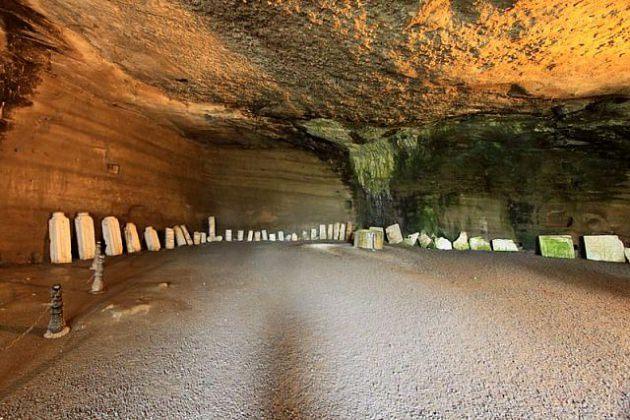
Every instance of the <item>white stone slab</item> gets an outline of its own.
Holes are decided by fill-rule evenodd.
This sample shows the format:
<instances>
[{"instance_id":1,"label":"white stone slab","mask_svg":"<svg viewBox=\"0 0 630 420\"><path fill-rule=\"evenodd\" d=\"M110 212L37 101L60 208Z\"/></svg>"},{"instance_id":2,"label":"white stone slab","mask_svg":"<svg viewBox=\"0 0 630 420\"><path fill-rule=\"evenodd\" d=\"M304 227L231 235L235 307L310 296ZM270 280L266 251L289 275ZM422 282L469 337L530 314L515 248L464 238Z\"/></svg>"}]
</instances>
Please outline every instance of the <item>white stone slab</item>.
<instances>
[{"instance_id":1,"label":"white stone slab","mask_svg":"<svg viewBox=\"0 0 630 420\"><path fill-rule=\"evenodd\" d=\"M274 242L276 241L276 234L274 233L270 233L269 236L269 241Z\"/></svg>"},{"instance_id":2,"label":"white stone slab","mask_svg":"<svg viewBox=\"0 0 630 420\"><path fill-rule=\"evenodd\" d=\"M339 238L340 241L347 241L346 232L346 225L345 223L341 223L340 225Z\"/></svg>"},{"instance_id":3,"label":"white stone slab","mask_svg":"<svg viewBox=\"0 0 630 420\"><path fill-rule=\"evenodd\" d=\"M175 232L173 228L166 228L165 231L165 249L174 249L175 247Z\"/></svg>"},{"instance_id":4,"label":"white stone slab","mask_svg":"<svg viewBox=\"0 0 630 420\"><path fill-rule=\"evenodd\" d=\"M491 245L489 241L482 237L478 236L479 237L473 237L469 239L469 245L471 250L478 251L491 251L492 249Z\"/></svg>"},{"instance_id":5,"label":"white stone slab","mask_svg":"<svg viewBox=\"0 0 630 420\"><path fill-rule=\"evenodd\" d=\"M327 240L333 240L334 227L333 224L328 224L327 228L327 232L326 237L327 235Z\"/></svg>"},{"instance_id":6,"label":"white stone slab","mask_svg":"<svg viewBox=\"0 0 630 420\"><path fill-rule=\"evenodd\" d=\"M262 240L264 241L268 241L269 237L268 239L268 232L266 230L262 230L261 232L262 236Z\"/></svg>"},{"instance_id":7,"label":"white stone slab","mask_svg":"<svg viewBox=\"0 0 630 420\"><path fill-rule=\"evenodd\" d=\"M442 250L452 250L452 243L447 239L442 237L438 237L435 241L435 245L437 249Z\"/></svg>"},{"instance_id":8,"label":"white stone slab","mask_svg":"<svg viewBox=\"0 0 630 420\"><path fill-rule=\"evenodd\" d=\"M227 242L231 242L232 240L232 230L230 229L226 229L225 234L225 239Z\"/></svg>"},{"instance_id":9,"label":"white stone slab","mask_svg":"<svg viewBox=\"0 0 630 420\"><path fill-rule=\"evenodd\" d=\"M237 233L237 239L240 243L241 242L244 240L244 230L238 230Z\"/></svg>"},{"instance_id":10,"label":"white stone slab","mask_svg":"<svg viewBox=\"0 0 630 420\"><path fill-rule=\"evenodd\" d=\"M417 232L406 236L406 237L403 241L404 244L411 247L415 246L417 242L420 235L420 234L421 233Z\"/></svg>"},{"instance_id":11,"label":"white stone slab","mask_svg":"<svg viewBox=\"0 0 630 420\"><path fill-rule=\"evenodd\" d=\"M403 242L403 238L401 230L399 224L394 224L386 228L386 232L388 240L388 243L393 244L398 244Z\"/></svg>"},{"instance_id":12,"label":"white stone slab","mask_svg":"<svg viewBox=\"0 0 630 420\"><path fill-rule=\"evenodd\" d=\"M200 245L201 243L201 233L199 232L194 232L193 235L193 244L196 245Z\"/></svg>"},{"instance_id":13,"label":"white stone slab","mask_svg":"<svg viewBox=\"0 0 630 420\"><path fill-rule=\"evenodd\" d=\"M297 233L292 233L291 236L291 241L298 241L298 237Z\"/></svg>"},{"instance_id":14,"label":"white stone slab","mask_svg":"<svg viewBox=\"0 0 630 420\"><path fill-rule=\"evenodd\" d=\"M207 233L203 232L201 232L201 243L203 244L207 243Z\"/></svg>"},{"instance_id":15,"label":"white stone slab","mask_svg":"<svg viewBox=\"0 0 630 420\"><path fill-rule=\"evenodd\" d=\"M319 229L319 240L326 240L327 238L326 225L322 224L320 224Z\"/></svg>"},{"instance_id":16,"label":"white stone slab","mask_svg":"<svg viewBox=\"0 0 630 420\"><path fill-rule=\"evenodd\" d=\"M340 232L340 223L335 223L333 226L333 240L338 241L340 240L340 236L339 238Z\"/></svg>"},{"instance_id":17,"label":"white stone slab","mask_svg":"<svg viewBox=\"0 0 630 420\"><path fill-rule=\"evenodd\" d=\"M158 234L156 230L150 226L145 228L144 234L145 242L149 251L153 252L160 251L161 247Z\"/></svg>"},{"instance_id":18,"label":"white stone slab","mask_svg":"<svg viewBox=\"0 0 630 420\"><path fill-rule=\"evenodd\" d=\"M285 235L283 231L278 231L277 236L278 240L280 241L284 241L285 239Z\"/></svg>"},{"instance_id":19,"label":"white stone slab","mask_svg":"<svg viewBox=\"0 0 630 420\"><path fill-rule=\"evenodd\" d=\"M254 234L252 230L249 230L248 233L247 238L247 242L252 242L253 240Z\"/></svg>"},{"instance_id":20,"label":"white stone slab","mask_svg":"<svg viewBox=\"0 0 630 420\"><path fill-rule=\"evenodd\" d=\"M261 233L260 231L256 231L254 234L254 241L256 242L261 241Z\"/></svg>"},{"instance_id":21,"label":"white stone slab","mask_svg":"<svg viewBox=\"0 0 630 420\"><path fill-rule=\"evenodd\" d=\"M106 249L105 251L106 255L111 256L121 255L123 252L123 246L122 239L121 230L119 222L117 218L112 216L104 218L102 222L102 227L103 237L106 245Z\"/></svg>"},{"instance_id":22,"label":"white stone slab","mask_svg":"<svg viewBox=\"0 0 630 420\"><path fill-rule=\"evenodd\" d=\"M184 235L186 242L187 245L193 245L193 241L191 236L186 226L187 225L181 225L181 228L184 234Z\"/></svg>"},{"instance_id":23,"label":"white stone slab","mask_svg":"<svg viewBox=\"0 0 630 420\"><path fill-rule=\"evenodd\" d=\"M459 236L453 243L453 247L454 249L462 251L470 249L468 241L468 237L467 232L461 232Z\"/></svg>"},{"instance_id":24,"label":"white stone slab","mask_svg":"<svg viewBox=\"0 0 630 420\"><path fill-rule=\"evenodd\" d=\"M216 220L214 216L212 216L208 218L208 222L209 228L208 235L211 240L213 240L215 238L216 234Z\"/></svg>"},{"instance_id":25,"label":"white stone slab","mask_svg":"<svg viewBox=\"0 0 630 420\"><path fill-rule=\"evenodd\" d=\"M141 251L141 245L136 225L134 223L128 222L125 226L124 231L126 247L129 254Z\"/></svg>"},{"instance_id":26,"label":"white stone slab","mask_svg":"<svg viewBox=\"0 0 630 420\"><path fill-rule=\"evenodd\" d=\"M48 224L50 243L50 257L52 263L57 264L72 263L71 240L70 222L63 212L54 212Z\"/></svg>"},{"instance_id":27,"label":"white stone slab","mask_svg":"<svg viewBox=\"0 0 630 420\"><path fill-rule=\"evenodd\" d=\"M303 230L302 232L301 239L305 241L309 239L308 234L309 233L305 230Z\"/></svg>"},{"instance_id":28,"label":"white stone slab","mask_svg":"<svg viewBox=\"0 0 630 420\"><path fill-rule=\"evenodd\" d=\"M431 247L433 244L433 239L424 232L421 232L421 233L418 239L418 242L421 247L426 249L427 248Z\"/></svg>"},{"instance_id":29,"label":"white stone slab","mask_svg":"<svg viewBox=\"0 0 630 420\"><path fill-rule=\"evenodd\" d=\"M617 235L588 235L583 237L586 256L587 259L595 261L618 262L625 262L624 247L623 243Z\"/></svg>"},{"instance_id":30,"label":"white stone slab","mask_svg":"<svg viewBox=\"0 0 630 420\"><path fill-rule=\"evenodd\" d=\"M493 251L502 252L518 252L518 247L513 240L507 239L492 239L492 247Z\"/></svg>"},{"instance_id":31,"label":"white stone slab","mask_svg":"<svg viewBox=\"0 0 630 420\"><path fill-rule=\"evenodd\" d=\"M176 245L179 247L188 245L187 244L186 239L183 231L181 227L182 226L177 225L173 227L173 228L175 236Z\"/></svg>"},{"instance_id":32,"label":"white stone slab","mask_svg":"<svg viewBox=\"0 0 630 420\"><path fill-rule=\"evenodd\" d=\"M318 239L317 228L311 228L309 240L313 241Z\"/></svg>"},{"instance_id":33,"label":"white stone slab","mask_svg":"<svg viewBox=\"0 0 630 420\"><path fill-rule=\"evenodd\" d=\"M86 212L80 212L74 220L77 242L78 253L81 260L85 260L94 259L96 251L95 230L93 218Z\"/></svg>"}]
</instances>

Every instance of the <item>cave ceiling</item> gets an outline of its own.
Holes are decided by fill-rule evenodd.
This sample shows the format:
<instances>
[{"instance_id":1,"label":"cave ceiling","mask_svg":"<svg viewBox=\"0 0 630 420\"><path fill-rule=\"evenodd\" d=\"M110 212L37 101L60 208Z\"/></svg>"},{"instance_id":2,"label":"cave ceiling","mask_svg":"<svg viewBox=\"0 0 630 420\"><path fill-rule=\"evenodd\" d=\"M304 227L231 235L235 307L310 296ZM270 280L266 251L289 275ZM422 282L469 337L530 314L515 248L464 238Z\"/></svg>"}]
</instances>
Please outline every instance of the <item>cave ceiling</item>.
<instances>
[{"instance_id":1,"label":"cave ceiling","mask_svg":"<svg viewBox=\"0 0 630 420\"><path fill-rule=\"evenodd\" d=\"M12 29L37 40L37 47L68 58L68 63L105 63L116 70L116 76L107 75L91 83L109 87L108 91L124 106L131 106L197 140L254 144L262 139L284 139L299 132L327 138L311 129L313 121L328 121L327 125L385 128L419 126L475 114L544 116L559 108L576 113L598 98L630 95L630 4L625 0L557 0L382 0L378 1L216 0L27 0L4 2L4 34L0 47L11 50ZM28 27L9 28L7 16L18 15ZM82 70L80 64L65 66L68 75ZM25 5L18 10L6 6L11 2ZM38 13L37 19L26 11L31 8Z\"/></svg>"}]
</instances>

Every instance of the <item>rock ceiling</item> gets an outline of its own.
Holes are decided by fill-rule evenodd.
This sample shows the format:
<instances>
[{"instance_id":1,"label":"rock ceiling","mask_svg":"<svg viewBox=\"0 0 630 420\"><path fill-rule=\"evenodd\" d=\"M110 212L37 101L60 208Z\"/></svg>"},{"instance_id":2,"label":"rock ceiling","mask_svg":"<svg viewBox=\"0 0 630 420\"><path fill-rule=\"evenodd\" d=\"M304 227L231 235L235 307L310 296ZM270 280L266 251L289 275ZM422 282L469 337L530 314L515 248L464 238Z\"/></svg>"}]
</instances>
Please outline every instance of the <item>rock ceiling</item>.
<instances>
[{"instance_id":1,"label":"rock ceiling","mask_svg":"<svg viewBox=\"0 0 630 420\"><path fill-rule=\"evenodd\" d=\"M630 4L625 0L445 0L315 1L281 0L254 1L240 0L31 0L26 4L44 15L46 30L37 35L63 53L79 61L95 55L134 81L152 88L152 94L134 98L134 104L169 120L190 137L248 136L248 129L271 137L285 135L296 127L295 122L323 118L356 125L389 126L419 125L449 117L480 113L542 113L559 103L566 107L597 96L630 94ZM28 22L34 19L27 15L21 17Z\"/></svg>"}]
</instances>

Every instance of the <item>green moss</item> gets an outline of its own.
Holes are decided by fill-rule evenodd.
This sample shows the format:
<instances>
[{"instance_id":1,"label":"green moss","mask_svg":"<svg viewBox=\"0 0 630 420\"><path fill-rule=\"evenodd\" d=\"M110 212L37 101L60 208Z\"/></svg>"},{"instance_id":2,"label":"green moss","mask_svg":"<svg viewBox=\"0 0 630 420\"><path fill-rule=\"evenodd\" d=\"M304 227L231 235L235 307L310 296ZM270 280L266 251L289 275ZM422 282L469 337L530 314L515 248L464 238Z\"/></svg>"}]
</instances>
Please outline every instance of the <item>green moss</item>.
<instances>
[{"instance_id":1,"label":"green moss","mask_svg":"<svg viewBox=\"0 0 630 420\"><path fill-rule=\"evenodd\" d=\"M359 146L355 146L350 149L350 156L353 172L359 185L367 192L373 195L378 195L389 191L389 186L395 170L395 149L387 140L380 140L375 142Z\"/></svg>"},{"instance_id":2,"label":"green moss","mask_svg":"<svg viewBox=\"0 0 630 420\"><path fill-rule=\"evenodd\" d=\"M315 119L302 123L301 125L310 135L327 140L345 147L352 145L352 138L350 134L351 130L347 128L342 124L336 121L322 118L320 119Z\"/></svg>"},{"instance_id":3,"label":"green moss","mask_svg":"<svg viewBox=\"0 0 630 420\"><path fill-rule=\"evenodd\" d=\"M571 236L547 236L543 235L539 237L540 248L542 256L553 258L575 258L573 243Z\"/></svg>"}]
</instances>

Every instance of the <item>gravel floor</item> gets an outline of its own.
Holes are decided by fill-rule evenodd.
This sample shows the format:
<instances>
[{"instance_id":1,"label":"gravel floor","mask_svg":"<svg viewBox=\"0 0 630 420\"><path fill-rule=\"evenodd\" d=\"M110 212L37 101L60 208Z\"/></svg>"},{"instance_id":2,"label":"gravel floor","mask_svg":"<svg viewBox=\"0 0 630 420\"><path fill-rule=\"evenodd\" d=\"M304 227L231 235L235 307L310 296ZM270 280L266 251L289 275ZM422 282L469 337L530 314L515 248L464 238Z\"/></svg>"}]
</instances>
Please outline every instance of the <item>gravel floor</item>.
<instances>
[{"instance_id":1,"label":"gravel floor","mask_svg":"<svg viewBox=\"0 0 630 420\"><path fill-rule=\"evenodd\" d=\"M548 260L528 254L511 255L465 252L416 251L388 248L380 253L363 252L344 246L277 244L260 245L224 244L121 258L108 271L111 290L97 299L83 292L90 284L77 283L70 297L88 302L70 309L73 329L63 340L47 341L34 334L0 355L5 374L0 379L0 418L414 418L500 417L505 418L628 418L630 411L630 265ZM6 314L0 316L0 327L12 331Z\"/></svg>"}]
</instances>

